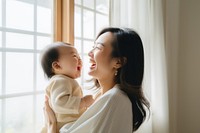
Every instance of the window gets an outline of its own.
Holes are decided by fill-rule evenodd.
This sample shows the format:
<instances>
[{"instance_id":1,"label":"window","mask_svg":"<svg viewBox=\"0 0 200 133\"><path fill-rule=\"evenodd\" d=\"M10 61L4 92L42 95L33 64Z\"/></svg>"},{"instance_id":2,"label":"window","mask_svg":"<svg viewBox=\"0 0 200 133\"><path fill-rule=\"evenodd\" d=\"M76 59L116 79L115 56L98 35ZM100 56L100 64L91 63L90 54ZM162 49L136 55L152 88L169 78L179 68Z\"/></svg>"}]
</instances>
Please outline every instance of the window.
<instances>
[{"instance_id":1,"label":"window","mask_svg":"<svg viewBox=\"0 0 200 133\"><path fill-rule=\"evenodd\" d=\"M82 75L80 79L78 79L79 83L85 88L89 87L90 85L84 81L92 78L87 74L87 73L89 69L89 60L88 54L89 50L91 50L94 43L94 40L99 31L104 27L110 26L109 25L109 0L75 0L75 22L74 26L75 30L75 46L78 50L79 51L83 61L83 71Z\"/></svg>"},{"instance_id":2,"label":"window","mask_svg":"<svg viewBox=\"0 0 200 133\"><path fill-rule=\"evenodd\" d=\"M52 43L52 12L53 0L1 0L0 3L0 133L13 133L17 132L22 133L29 133L27 132L37 133L40 131L43 125L43 114L42 110L44 98L44 87L46 83L44 78L43 73L40 67L39 55L42 48L47 44Z\"/></svg>"}]
</instances>

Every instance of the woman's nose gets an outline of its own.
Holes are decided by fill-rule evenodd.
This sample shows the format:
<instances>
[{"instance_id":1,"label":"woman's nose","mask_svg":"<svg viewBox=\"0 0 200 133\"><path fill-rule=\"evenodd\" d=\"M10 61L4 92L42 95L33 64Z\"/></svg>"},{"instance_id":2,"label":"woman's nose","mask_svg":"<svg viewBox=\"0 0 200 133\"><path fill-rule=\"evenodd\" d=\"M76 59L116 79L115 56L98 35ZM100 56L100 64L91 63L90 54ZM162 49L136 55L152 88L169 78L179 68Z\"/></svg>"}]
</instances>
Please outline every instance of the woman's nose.
<instances>
[{"instance_id":1,"label":"woman's nose","mask_svg":"<svg viewBox=\"0 0 200 133\"><path fill-rule=\"evenodd\" d=\"M93 49L89 51L88 56L92 57L93 55L93 50L95 49Z\"/></svg>"}]
</instances>

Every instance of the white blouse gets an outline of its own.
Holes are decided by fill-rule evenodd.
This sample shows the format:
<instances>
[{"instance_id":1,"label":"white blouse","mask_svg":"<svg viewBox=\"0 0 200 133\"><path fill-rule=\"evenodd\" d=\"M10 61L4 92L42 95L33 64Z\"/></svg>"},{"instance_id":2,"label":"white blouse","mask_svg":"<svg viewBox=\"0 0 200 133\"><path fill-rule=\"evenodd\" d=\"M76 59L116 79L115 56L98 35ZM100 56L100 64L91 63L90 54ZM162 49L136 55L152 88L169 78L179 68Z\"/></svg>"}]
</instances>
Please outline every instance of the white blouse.
<instances>
[{"instance_id":1,"label":"white blouse","mask_svg":"<svg viewBox=\"0 0 200 133\"><path fill-rule=\"evenodd\" d=\"M120 90L118 85L115 85L115 86L100 97L90 106L87 111L83 113L81 117L80 117L73 123L64 125L60 130L60 133L132 133L132 106L131 102L128 97L124 92Z\"/></svg>"}]
</instances>

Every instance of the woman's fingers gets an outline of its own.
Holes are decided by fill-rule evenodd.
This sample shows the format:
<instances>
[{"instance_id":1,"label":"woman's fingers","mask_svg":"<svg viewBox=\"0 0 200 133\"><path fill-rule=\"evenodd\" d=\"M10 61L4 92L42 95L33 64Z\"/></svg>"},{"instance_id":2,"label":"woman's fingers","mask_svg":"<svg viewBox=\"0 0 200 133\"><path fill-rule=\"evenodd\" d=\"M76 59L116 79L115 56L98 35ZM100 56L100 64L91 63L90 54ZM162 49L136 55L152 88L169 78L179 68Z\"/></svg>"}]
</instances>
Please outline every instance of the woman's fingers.
<instances>
[{"instance_id":1,"label":"woman's fingers","mask_svg":"<svg viewBox=\"0 0 200 133\"><path fill-rule=\"evenodd\" d=\"M53 123L56 121L55 114L49 105L49 100L47 96L45 96L45 104L43 109L44 111L45 120L46 122L44 123L48 124Z\"/></svg>"},{"instance_id":2,"label":"woman's fingers","mask_svg":"<svg viewBox=\"0 0 200 133\"><path fill-rule=\"evenodd\" d=\"M48 101L48 97L49 96L45 95L45 101Z\"/></svg>"},{"instance_id":3,"label":"woman's fingers","mask_svg":"<svg viewBox=\"0 0 200 133\"><path fill-rule=\"evenodd\" d=\"M45 94L45 101L43 109L44 114L45 118L45 123L47 126L50 122L51 124L51 118L49 118L53 116L51 116L52 114L51 113L51 109L49 105L48 98Z\"/></svg>"},{"instance_id":4,"label":"woman's fingers","mask_svg":"<svg viewBox=\"0 0 200 133\"><path fill-rule=\"evenodd\" d=\"M56 133L56 125L57 127L56 120L55 113L54 113L49 104L49 100L48 96L45 95L45 101L43 109L45 120L45 124L47 128L47 132L50 133Z\"/></svg>"}]
</instances>

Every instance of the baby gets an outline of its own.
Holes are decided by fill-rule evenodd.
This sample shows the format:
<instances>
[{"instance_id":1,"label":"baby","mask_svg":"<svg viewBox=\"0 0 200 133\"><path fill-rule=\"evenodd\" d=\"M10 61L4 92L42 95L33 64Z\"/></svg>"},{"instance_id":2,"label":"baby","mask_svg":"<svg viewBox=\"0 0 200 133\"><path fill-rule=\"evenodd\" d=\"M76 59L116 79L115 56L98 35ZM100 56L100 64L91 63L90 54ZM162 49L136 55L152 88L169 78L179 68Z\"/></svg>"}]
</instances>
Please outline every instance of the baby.
<instances>
[{"instance_id":1,"label":"baby","mask_svg":"<svg viewBox=\"0 0 200 133\"><path fill-rule=\"evenodd\" d=\"M74 47L69 44L61 42L57 42L47 46L44 50L41 57L41 64L46 77L50 79L50 81L46 89L46 94L49 99L49 104L53 110L56 116L57 122L58 127L57 132L59 132L59 130L64 124L68 123L73 122L78 119L81 115L94 101L94 100L91 95L90 95L83 97L82 91L79 85L75 79L79 77L80 77L81 74L82 62L77 51ZM42 133L46 133L46 127L42 128Z\"/></svg>"}]
</instances>

